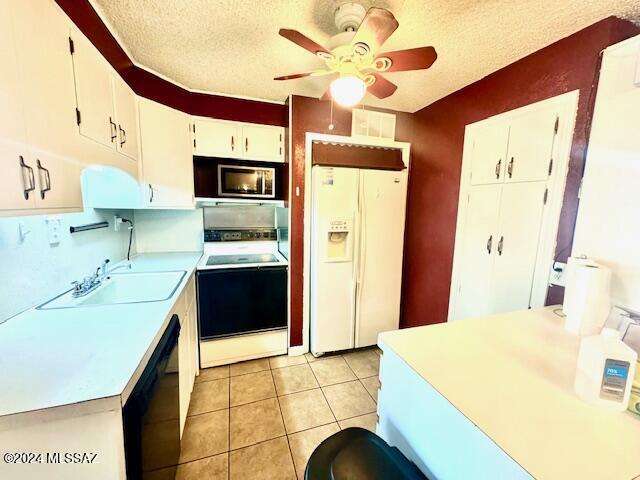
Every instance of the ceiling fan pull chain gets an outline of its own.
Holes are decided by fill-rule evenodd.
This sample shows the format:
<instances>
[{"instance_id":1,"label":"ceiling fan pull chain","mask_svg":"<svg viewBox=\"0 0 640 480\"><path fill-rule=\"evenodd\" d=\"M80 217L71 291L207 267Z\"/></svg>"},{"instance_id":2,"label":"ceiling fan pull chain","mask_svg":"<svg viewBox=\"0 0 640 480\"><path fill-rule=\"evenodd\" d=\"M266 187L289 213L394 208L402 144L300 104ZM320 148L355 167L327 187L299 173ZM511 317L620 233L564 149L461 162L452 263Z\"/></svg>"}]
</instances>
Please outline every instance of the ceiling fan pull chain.
<instances>
[{"instance_id":1,"label":"ceiling fan pull chain","mask_svg":"<svg viewBox=\"0 0 640 480\"><path fill-rule=\"evenodd\" d=\"M334 130L335 127L333 123L333 112L334 102L333 98L331 98L330 107L330 123L328 127L328 128L330 131Z\"/></svg>"}]
</instances>

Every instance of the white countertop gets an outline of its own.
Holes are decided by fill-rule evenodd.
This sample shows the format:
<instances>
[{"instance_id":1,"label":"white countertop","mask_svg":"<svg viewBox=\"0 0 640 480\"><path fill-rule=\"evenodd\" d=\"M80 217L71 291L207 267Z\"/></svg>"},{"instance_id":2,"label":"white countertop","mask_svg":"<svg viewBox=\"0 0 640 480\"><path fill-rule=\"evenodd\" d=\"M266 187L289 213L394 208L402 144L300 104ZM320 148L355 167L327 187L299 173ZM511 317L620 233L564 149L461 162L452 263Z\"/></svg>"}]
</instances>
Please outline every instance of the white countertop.
<instances>
[{"instance_id":1,"label":"white countertop","mask_svg":"<svg viewBox=\"0 0 640 480\"><path fill-rule=\"evenodd\" d=\"M546 479L632 479L640 474L640 417L628 412L613 412L586 404L575 396L573 387L579 339L562 329L564 320L553 313L554 306L543 309L518 312L383 333L379 338L382 350L391 349L425 380L535 478Z\"/></svg>"},{"instance_id":2,"label":"white countertop","mask_svg":"<svg viewBox=\"0 0 640 480\"><path fill-rule=\"evenodd\" d=\"M0 417L112 397L119 399L148 350L153 349L166 326L167 318L201 256L201 252L141 254L133 258L131 272L145 272L183 270L187 273L170 299L158 302L47 310L30 309L0 325Z\"/></svg>"}]
</instances>

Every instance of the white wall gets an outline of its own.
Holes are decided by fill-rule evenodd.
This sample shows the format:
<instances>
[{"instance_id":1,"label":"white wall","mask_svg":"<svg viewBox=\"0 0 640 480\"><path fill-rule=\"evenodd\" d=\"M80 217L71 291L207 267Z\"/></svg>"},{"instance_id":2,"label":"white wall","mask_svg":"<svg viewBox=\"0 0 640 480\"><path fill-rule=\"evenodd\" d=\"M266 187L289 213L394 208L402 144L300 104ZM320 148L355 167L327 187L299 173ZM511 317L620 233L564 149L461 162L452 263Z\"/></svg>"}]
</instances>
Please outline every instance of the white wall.
<instances>
[{"instance_id":1,"label":"white wall","mask_svg":"<svg viewBox=\"0 0 640 480\"><path fill-rule=\"evenodd\" d=\"M61 215L60 242L54 245L49 245L46 223L46 216L31 216L7 218L0 218L0 323L14 315L38 304L70 288L70 283L94 272L104 259L109 259L114 263L125 258L127 249L129 232L125 227L119 232L113 231L113 211L98 211L89 209L85 212ZM111 227L90 231L70 234L68 226L75 226L108 220ZM24 240L20 240L19 227L21 223L31 231ZM132 212L118 212L127 218L131 218ZM135 252L135 238L132 252Z\"/></svg>"},{"instance_id":2,"label":"white wall","mask_svg":"<svg viewBox=\"0 0 640 480\"><path fill-rule=\"evenodd\" d=\"M136 210L134 215L136 247L137 252L164 252L203 251L203 213L201 209L193 210Z\"/></svg>"}]
</instances>

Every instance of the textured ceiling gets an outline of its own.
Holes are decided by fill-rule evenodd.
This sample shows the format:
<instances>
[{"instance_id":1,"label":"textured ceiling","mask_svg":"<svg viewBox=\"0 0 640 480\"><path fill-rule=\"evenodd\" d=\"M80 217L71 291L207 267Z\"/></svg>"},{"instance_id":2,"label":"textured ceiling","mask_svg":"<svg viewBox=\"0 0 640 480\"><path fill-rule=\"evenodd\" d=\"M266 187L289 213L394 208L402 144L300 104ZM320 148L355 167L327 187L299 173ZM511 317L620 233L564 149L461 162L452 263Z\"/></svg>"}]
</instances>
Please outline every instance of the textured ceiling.
<instances>
[{"instance_id":1,"label":"textured ceiling","mask_svg":"<svg viewBox=\"0 0 640 480\"><path fill-rule=\"evenodd\" d=\"M280 37L277 30L282 27L297 29L322 45L337 32L333 22L333 11L346 0L90 0L137 64L153 70L191 89L281 101L291 94L319 96L328 88L329 78L302 79L279 82L272 80L274 76L302 72L323 66L323 62L308 52ZM573 33L603 18L614 15L640 23L640 1L634 0L361 0L365 8L374 5L389 8L399 21L400 27L384 45L383 51L433 45L440 56L432 68L426 71L386 73L386 77L400 87L395 94L383 101L367 95L364 103L404 111L413 112L557 40Z\"/></svg>"}]
</instances>

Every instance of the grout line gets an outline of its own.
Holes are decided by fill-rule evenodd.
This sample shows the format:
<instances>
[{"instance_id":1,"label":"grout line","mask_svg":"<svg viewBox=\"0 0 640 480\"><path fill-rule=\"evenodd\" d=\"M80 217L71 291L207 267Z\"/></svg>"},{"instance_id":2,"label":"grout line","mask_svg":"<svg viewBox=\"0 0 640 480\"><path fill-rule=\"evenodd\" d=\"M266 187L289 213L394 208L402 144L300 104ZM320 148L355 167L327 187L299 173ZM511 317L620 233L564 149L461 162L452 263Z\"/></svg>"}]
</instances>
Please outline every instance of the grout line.
<instances>
[{"instance_id":1,"label":"grout line","mask_svg":"<svg viewBox=\"0 0 640 480\"><path fill-rule=\"evenodd\" d=\"M295 463L288 435L287 434L287 430L279 399L276 393L276 399L278 406L278 408L282 422L283 428L285 435L290 456L292 466L294 471L294 475L295 475L297 479L297 472ZM275 389L275 380L273 377L273 372L274 371L270 370L273 384L274 382L274 391Z\"/></svg>"},{"instance_id":2,"label":"grout line","mask_svg":"<svg viewBox=\"0 0 640 480\"><path fill-rule=\"evenodd\" d=\"M319 386L321 392L327 404L328 405L332 415L337 423L337 418L324 392L324 391L320 385L316 376L315 373L311 367L310 369L315 379ZM340 429L339 425L338 426Z\"/></svg>"}]
</instances>

